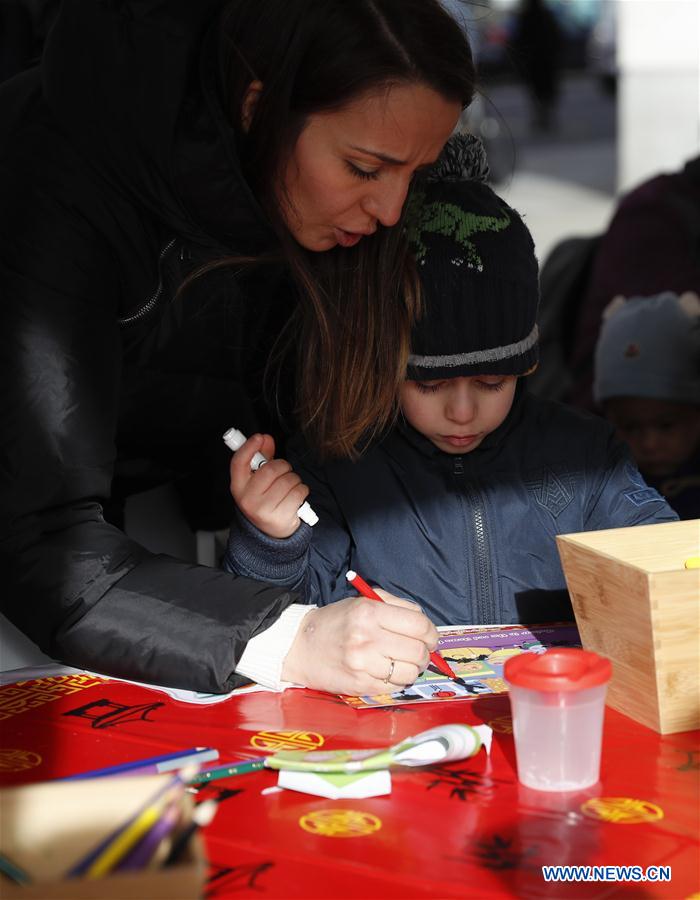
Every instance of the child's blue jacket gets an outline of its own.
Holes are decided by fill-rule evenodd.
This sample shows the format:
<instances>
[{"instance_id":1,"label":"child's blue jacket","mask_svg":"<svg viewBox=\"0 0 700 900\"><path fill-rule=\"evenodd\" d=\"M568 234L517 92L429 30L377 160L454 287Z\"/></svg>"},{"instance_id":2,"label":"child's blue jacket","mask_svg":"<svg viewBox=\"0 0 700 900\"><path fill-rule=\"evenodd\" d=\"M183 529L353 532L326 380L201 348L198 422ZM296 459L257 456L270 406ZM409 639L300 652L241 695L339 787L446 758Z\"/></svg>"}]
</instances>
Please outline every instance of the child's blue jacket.
<instances>
[{"instance_id":1,"label":"child's blue jacket","mask_svg":"<svg viewBox=\"0 0 700 900\"><path fill-rule=\"evenodd\" d=\"M677 520L667 502L643 481L625 445L618 441L606 421L563 405L529 395L520 384L508 419L473 451L459 456L447 455L406 424L400 424L356 462L335 460L323 466L314 464L309 456L290 454L290 461L311 489L309 501L321 519L313 529L303 523L289 540L267 538L239 514L233 525L224 565L228 570L303 591L308 602L325 604L353 594L344 577L349 568L395 595L416 599L435 624L466 624L546 621L571 616L555 535Z\"/></svg>"}]
</instances>

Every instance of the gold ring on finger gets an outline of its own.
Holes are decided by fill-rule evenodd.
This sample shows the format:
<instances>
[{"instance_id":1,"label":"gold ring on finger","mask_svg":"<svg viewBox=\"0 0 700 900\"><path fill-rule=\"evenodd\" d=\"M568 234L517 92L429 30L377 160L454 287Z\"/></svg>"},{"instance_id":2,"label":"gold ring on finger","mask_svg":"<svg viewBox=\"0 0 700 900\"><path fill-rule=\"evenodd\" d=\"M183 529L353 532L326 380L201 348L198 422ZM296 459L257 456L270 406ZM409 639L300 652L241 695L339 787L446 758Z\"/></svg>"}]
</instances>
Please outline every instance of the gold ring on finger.
<instances>
[{"instance_id":1,"label":"gold ring on finger","mask_svg":"<svg viewBox=\"0 0 700 900\"><path fill-rule=\"evenodd\" d=\"M384 681L385 685L389 683L393 675L395 666L395 660L390 658L389 661L390 663L388 673Z\"/></svg>"}]
</instances>

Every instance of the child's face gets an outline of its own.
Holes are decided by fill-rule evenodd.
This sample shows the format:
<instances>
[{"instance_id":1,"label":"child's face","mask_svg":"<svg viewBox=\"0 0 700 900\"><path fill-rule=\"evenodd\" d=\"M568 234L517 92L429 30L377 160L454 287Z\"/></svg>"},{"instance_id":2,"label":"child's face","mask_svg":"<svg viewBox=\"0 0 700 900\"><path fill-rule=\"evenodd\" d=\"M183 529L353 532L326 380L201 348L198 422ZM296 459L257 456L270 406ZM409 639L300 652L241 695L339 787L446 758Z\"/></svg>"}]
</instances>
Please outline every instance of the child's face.
<instances>
[{"instance_id":1,"label":"child's face","mask_svg":"<svg viewBox=\"0 0 700 900\"><path fill-rule=\"evenodd\" d=\"M483 375L422 382L407 380L403 383L400 393L401 408L408 422L442 451L455 455L469 452L479 446L483 439L504 421L512 405L517 381L516 376Z\"/></svg>"},{"instance_id":2,"label":"child's face","mask_svg":"<svg viewBox=\"0 0 700 900\"><path fill-rule=\"evenodd\" d=\"M672 474L679 466L691 457L700 444L700 407L689 404L655 399L632 397L618 397L605 402L605 415L616 428L621 438L627 442L641 472L657 478Z\"/></svg>"}]
</instances>

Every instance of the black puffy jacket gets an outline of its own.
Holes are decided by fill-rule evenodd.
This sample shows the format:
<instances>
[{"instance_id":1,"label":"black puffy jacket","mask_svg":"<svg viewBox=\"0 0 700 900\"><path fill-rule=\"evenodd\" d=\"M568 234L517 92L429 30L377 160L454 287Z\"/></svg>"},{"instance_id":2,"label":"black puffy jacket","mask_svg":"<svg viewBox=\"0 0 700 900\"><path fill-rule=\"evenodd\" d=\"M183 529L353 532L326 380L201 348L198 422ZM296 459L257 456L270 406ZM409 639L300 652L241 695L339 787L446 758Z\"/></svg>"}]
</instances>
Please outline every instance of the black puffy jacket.
<instances>
[{"instance_id":1,"label":"black puffy jacket","mask_svg":"<svg viewBox=\"0 0 700 900\"><path fill-rule=\"evenodd\" d=\"M217 99L215 21L220 0L65 0L39 66L0 86L0 362L2 449L0 460L0 559L4 613L46 652L71 664L123 676L207 691L226 691L240 681L233 669L248 639L271 624L295 596L284 590L148 552L105 519L105 505L116 497L194 472L199 478L188 491L193 509L206 482L217 496L228 496L228 455L220 436L229 425L252 429L265 424L259 394L261 368L276 330L291 310L292 295L281 272L266 270L237 281L228 269L201 278L181 294L176 290L193 267L230 252L255 253L272 246L272 235L239 170L233 139Z\"/></svg>"}]
</instances>

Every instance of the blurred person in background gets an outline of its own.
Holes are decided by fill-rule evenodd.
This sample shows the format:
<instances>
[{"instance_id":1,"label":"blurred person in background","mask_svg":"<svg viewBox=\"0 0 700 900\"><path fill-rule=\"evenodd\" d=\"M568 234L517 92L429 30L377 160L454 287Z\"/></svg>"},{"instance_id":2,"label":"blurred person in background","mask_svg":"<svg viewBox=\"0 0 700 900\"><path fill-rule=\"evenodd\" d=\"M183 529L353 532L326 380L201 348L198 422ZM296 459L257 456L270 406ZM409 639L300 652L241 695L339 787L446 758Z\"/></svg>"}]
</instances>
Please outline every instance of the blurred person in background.
<instances>
[{"instance_id":1,"label":"blurred person in background","mask_svg":"<svg viewBox=\"0 0 700 900\"><path fill-rule=\"evenodd\" d=\"M594 409L594 400L592 395L593 357L604 310L615 297L645 297L669 291L679 294L690 291L700 294L700 155L688 161L680 171L659 174L643 182L622 197L606 232L598 240L589 267L579 288L581 293L571 314L573 325L570 361L572 382L567 399L583 408Z\"/></svg>"},{"instance_id":2,"label":"blurred person in background","mask_svg":"<svg viewBox=\"0 0 700 900\"><path fill-rule=\"evenodd\" d=\"M628 444L646 483L662 494L681 519L700 518L700 299L696 293L687 292L679 296L671 291L648 297L615 298L605 311L595 354L594 395L606 418L615 426L619 436Z\"/></svg>"},{"instance_id":3,"label":"blurred person in background","mask_svg":"<svg viewBox=\"0 0 700 900\"><path fill-rule=\"evenodd\" d=\"M556 109L559 96L564 38L561 28L554 14L544 0L521 0L516 13L512 42L514 61L530 94L532 109L532 125L536 131L548 131L556 128Z\"/></svg>"},{"instance_id":4,"label":"blurred person in background","mask_svg":"<svg viewBox=\"0 0 700 900\"><path fill-rule=\"evenodd\" d=\"M690 291L700 294L700 156L687 162L681 171L659 174L643 182L621 198L606 232L590 236L565 238L552 249L542 265L540 276L541 299L540 308L541 354L543 364L531 378L532 389L541 396L564 401L591 411L597 410L592 391L594 369L594 353L604 310L615 297L649 296L669 291L679 294Z\"/></svg>"}]
</instances>

